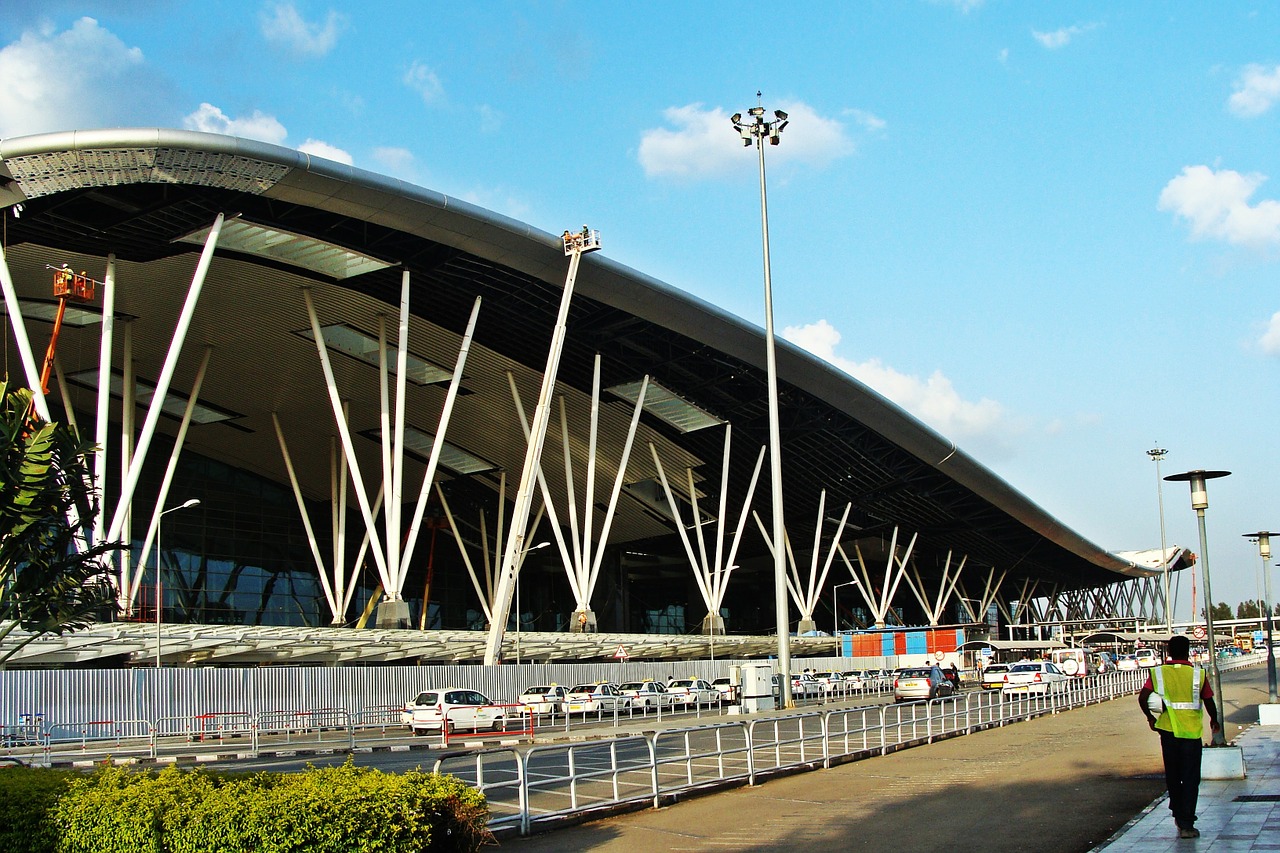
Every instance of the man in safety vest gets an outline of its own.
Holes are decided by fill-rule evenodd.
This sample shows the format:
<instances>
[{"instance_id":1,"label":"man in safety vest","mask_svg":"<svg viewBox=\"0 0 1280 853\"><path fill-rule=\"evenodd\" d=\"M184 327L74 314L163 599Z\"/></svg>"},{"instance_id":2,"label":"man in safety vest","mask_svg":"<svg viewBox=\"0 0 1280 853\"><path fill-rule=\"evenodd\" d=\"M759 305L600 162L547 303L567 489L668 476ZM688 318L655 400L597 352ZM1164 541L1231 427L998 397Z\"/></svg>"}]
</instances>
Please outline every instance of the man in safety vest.
<instances>
[{"instance_id":1,"label":"man in safety vest","mask_svg":"<svg viewBox=\"0 0 1280 853\"><path fill-rule=\"evenodd\" d=\"M1168 659L1163 665L1152 668L1149 678L1139 693L1139 704L1152 730L1159 732L1169 798L1169 805L1181 838L1197 838L1200 834L1194 826L1200 778L1203 743L1202 712L1208 710L1212 730L1217 731L1219 724L1213 693L1202 669L1190 662L1190 642L1186 636L1173 636L1167 644Z\"/></svg>"}]
</instances>

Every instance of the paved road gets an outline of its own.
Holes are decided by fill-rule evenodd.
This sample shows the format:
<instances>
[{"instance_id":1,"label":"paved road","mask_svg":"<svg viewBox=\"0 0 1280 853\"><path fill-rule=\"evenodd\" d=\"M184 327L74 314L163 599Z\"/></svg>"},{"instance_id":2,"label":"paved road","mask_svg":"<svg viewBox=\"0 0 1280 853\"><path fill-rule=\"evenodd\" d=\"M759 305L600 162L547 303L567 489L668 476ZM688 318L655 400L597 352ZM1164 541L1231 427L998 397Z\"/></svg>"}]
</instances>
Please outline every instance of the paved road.
<instances>
[{"instance_id":1,"label":"paved road","mask_svg":"<svg viewBox=\"0 0 1280 853\"><path fill-rule=\"evenodd\" d=\"M632 853L637 850L705 851L886 850L936 851L977 850L1004 853L1089 851L1163 793L1163 779L1157 741L1130 697L1110 702L839 767L775 779L755 788L743 788L697 797L664 809L642 811L545 833L528 839L505 838L502 847L526 853L577 851ZM1256 717L1256 704L1267 692L1264 666L1223 674L1229 736Z\"/></svg>"}]
</instances>

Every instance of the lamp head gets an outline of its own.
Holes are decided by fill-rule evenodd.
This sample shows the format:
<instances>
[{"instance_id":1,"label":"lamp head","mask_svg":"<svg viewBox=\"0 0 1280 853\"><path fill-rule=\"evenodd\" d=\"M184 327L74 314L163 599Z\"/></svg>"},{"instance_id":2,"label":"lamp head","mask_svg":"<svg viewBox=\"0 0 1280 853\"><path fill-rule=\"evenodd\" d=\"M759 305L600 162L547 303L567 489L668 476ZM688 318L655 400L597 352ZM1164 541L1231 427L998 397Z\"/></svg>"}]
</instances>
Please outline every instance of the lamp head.
<instances>
[{"instance_id":1,"label":"lamp head","mask_svg":"<svg viewBox=\"0 0 1280 853\"><path fill-rule=\"evenodd\" d=\"M1256 541L1259 547L1259 551L1260 555L1263 560L1269 560L1271 556L1271 549L1269 539L1270 535L1270 531L1260 531L1254 533L1244 534L1244 537L1252 541Z\"/></svg>"},{"instance_id":2,"label":"lamp head","mask_svg":"<svg viewBox=\"0 0 1280 853\"><path fill-rule=\"evenodd\" d=\"M1207 509L1208 504L1206 480L1229 476L1231 472L1227 471L1212 471L1200 469L1167 476L1162 479L1166 481L1182 481L1189 482L1190 486L1193 510L1200 511Z\"/></svg>"}]
</instances>

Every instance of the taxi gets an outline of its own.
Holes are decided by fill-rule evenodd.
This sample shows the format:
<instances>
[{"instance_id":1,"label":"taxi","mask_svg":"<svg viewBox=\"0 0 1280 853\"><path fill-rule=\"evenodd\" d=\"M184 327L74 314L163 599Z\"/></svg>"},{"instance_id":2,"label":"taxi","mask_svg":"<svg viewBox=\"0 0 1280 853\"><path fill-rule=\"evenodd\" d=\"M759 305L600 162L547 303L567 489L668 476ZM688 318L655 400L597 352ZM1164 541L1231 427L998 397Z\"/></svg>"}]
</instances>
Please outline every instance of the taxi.
<instances>
[{"instance_id":1,"label":"taxi","mask_svg":"<svg viewBox=\"0 0 1280 853\"><path fill-rule=\"evenodd\" d=\"M569 690L560 707L567 713L590 713L608 710L629 709L633 703L631 697L623 695L614 684L604 683L578 685Z\"/></svg>"},{"instance_id":2,"label":"taxi","mask_svg":"<svg viewBox=\"0 0 1280 853\"><path fill-rule=\"evenodd\" d=\"M518 704L522 705L527 712L537 715L552 714L559 711L568 694L567 687L553 683L552 684L531 686L521 693L517 700Z\"/></svg>"}]
</instances>

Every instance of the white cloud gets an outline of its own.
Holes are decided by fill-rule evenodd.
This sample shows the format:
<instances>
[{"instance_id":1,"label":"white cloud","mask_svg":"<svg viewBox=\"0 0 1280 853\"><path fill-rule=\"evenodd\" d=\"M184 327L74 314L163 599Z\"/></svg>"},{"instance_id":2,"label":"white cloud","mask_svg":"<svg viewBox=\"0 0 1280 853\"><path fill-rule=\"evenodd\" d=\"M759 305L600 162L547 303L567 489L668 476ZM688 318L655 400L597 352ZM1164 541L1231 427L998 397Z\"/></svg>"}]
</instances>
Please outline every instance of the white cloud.
<instances>
[{"instance_id":1,"label":"white cloud","mask_svg":"<svg viewBox=\"0 0 1280 853\"><path fill-rule=\"evenodd\" d=\"M1259 174L1246 175L1230 170L1215 171L1204 165L1184 167L1181 174L1170 181L1161 192L1157 208L1190 221L1193 236L1197 238L1207 237L1221 239L1233 244L1259 248L1280 243L1280 202L1268 199L1250 206L1249 198L1267 178Z\"/></svg>"},{"instance_id":2,"label":"white cloud","mask_svg":"<svg viewBox=\"0 0 1280 853\"><path fill-rule=\"evenodd\" d=\"M416 180L416 165L414 155L407 149L400 147L379 147L374 149L372 157L376 163L389 174L400 179L412 181Z\"/></svg>"},{"instance_id":3,"label":"white cloud","mask_svg":"<svg viewBox=\"0 0 1280 853\"><path fill-rule=\"evenodd\" d=\"M1001 404L986 397L976 402L964 400L955 389L950 380L937 370L926 379L904 374L884 364L876 358L860 362L837 355L836 350L842 334L826 320L822 320L800 327L787 327L782 332L784 338L841 369L897 404L945 436L955 441L974 440L1002 449L1009 438L1021 429L1014 426Z\"/></svg>"},{"instance_id":4,"label":"white cloud","mask_svg":"<svg viewBox=\"0 0 1280 853\"><path fill-rule=\"evenodd\" d=\"M1264 333L1258 341L1264 353L1273 356L1280 356L1280 312L1273 314Z\"/></svg>"},{"instance_id":5,"label":"white cloud","mask_svg":"<svg viewBox=\"0 0 1280 853\"><path fill-rule=\"evenodd\" d=\"M129 46L91 17L82 17L61 33L49 26L22 34L18 40L0 49L0 138L81 127L98 127L137 121L138 91L152 93L156 100L146 105L151 110L168 98L167 85L151 79L141 49Z\"/></svg>"},{"instance_id":6,"label":"white cloud","mask_svg":"<svg viewBox=\"0 0 1280 853\"><path fill-rule=\"evenodd\" d=\"M868 131L875 132L883 131L887 126L887 122L879 117L870 112L858 109L851 109L846 111L846 114L852 117L856 123Z\"/></svg>"},{"instance_id":7,"label":"white cloud","mask_svg":"<svg viewBox=\"0 0 1280 853\"><path fill-rule=\"evenodd\" d=\"M465 201L480 207L497 212L515 219L524 219L529 215L531 208L523 199L501 188L491 188L477 187L460 193L458 197Z\"/></svg>"},{"instance_id":8,"label":"white cloud","mask_svg":"<svg viewBox=\"0 0 1280 853\"><path fill-rule=\"evenodd\" d=\"M423 100L429 104L439 99L443 94L443 87L437 75L427 65L415 60L403 76L403 82L410 88L419 93Z\"/></svg>"},{"instance_id":9,"label":"white cloud","mask_svg":"<svg viewBox=\"0 0 1280 853\"><path fill-rule=\"evenodd\" d=\"M984 5L985 0L932 0L935 4L952 6L962 13L965 14Z\"/></svg>"},{"instance_id":10,"label":"white cloud","mask_svg":"<svg viewBox=\"0 0 1280 853\"><path fill-rule=\"evenodd\" d=\"M480 116L480 131L487 134L498 132L502 128L504 121L504 117L502 113L491 106L487 104L483 104L476 108Z\"/></svg>"},{"instance_id":11,"label":"white cloud","mask_svg":"<svg viewBox=\"0 0 1280 853\"><path fill-rule=\"evenodd\" d=\"M353 165L354 161L351 154L344 150L324 142L308 138L302 145L298 146L298 151L348 165Z\"/></svg>"},{"instance_id":12,"label":"white cloud","mask_svg":"<svg viewBox=\"0 0 1280 853\"><path fill-rule=\"evenodd\" d=\"M1003 48L998 52L997 57L998 62L1002 64L1007 64L1009 58L1010 52L1008 48Z\"/></svg>"},{"instance_id":13,"label":"white cloud","mask_svg":"<svg viewBox=\"0 0 1280 853\"><path fill-rule=\"evenodd\" d=\"M681 107L670 107L663 112L668 126L643 131L637 158L648 177L704 178L734 172L754 162L754 158L743 156L741 137L733 130L728 113L720 108L707 109L696 103ZM819 116L811 107L801 102L784 102L778 106L790 116L781 144L768 152L771 162L797 162L820 167L852 152L854 147L840 121Z\"/></svg>"},{"instance_id":14,"label":"white cloud","mask_svg":"<svg viewBox=\"0 0 1280 853\"><path fill-rule=\"evenodd\" d=\"M338 37L346 25L346 17L331 10L322 24L309 22L304 19L293 4L281 2L270 5L260 18L261 33L267 41L281 45L295 55L310 57L325 56L336 45Z\"/></svg>"},{"instance_id":15,"label":"white cloud","mask_svg":"<svg viewBox=\"0 0 1280 853\"><path fill-rule=\"evenodd\" d=\"M185 129L224 134L258 140L274 144L283 144L287 135L286 129L276 118L256 110L250 116L243 118L232 118L223 113L220 109L206 102L201 104L197 110L184 118L183 125Z\"/></svg>"},{"instance_id":16,"label":"white cloud","mask_svg":"<svg viewBox=\"0 0 1280 853\"><path fill-rule=\"evenodd\" d=\"M1076 25L1049 32L1038 31L1033 29L1032 34L1035 40L1048 49L1057 49L1065 46L1076 37L1096 28L1096 22L1083 25Z\"/></svg>"},{"instance_id":17,"label":"white cloud","mask_svg":"<svg viewBox=\"0 0 1280 853\"><path fill-rule=\"evenodd\" d=\"M1232 113L1244 117L1253 117L1268 111L1280 97L1280 66L1270 69L1254 64L1246 67L1235 84L1236 89L1228 101L1228 107Z\"/></svg>"}]
</instances>

